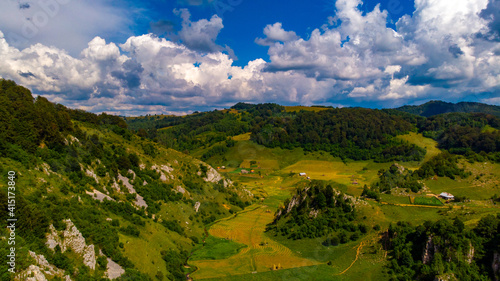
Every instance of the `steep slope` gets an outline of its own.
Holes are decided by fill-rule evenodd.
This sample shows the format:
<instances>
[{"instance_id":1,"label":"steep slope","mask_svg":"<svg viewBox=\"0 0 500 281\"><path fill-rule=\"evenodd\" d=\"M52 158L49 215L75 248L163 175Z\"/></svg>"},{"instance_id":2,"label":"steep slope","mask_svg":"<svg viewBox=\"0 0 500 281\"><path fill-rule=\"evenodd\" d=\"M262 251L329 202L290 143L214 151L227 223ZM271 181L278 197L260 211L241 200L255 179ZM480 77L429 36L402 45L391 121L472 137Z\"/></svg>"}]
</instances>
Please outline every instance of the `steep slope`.
<instances>
[{"instance_id":1,"label":"steep slope","mask_svg":"<svg viewBox=\"0 0 500 281\"><path fill-rule=\"evenodd\" d=\"M121 118L103 114L97 115L53 104L41 97L34 99L27 90L10 81L0 80L0 203L2 210L9 208L9 216L17 219L15 235L16 275L11 274L4 265L0 274L2 280L21 279L36 275L39 279L67 278L74 280L99 280L103 277L139 280L186 280L184 264L192 248L205 238L205 225L243 209L251 199L251 195L220 175L216 170L199 160L131 134ZM6 266L10 247L7 238L12 234L8 228L1 227L1 262ZM8 186L15 186L15 207L8 206ZM2 211L1 220L5 224L8 214Z\"/></svg>"}]
</instances>

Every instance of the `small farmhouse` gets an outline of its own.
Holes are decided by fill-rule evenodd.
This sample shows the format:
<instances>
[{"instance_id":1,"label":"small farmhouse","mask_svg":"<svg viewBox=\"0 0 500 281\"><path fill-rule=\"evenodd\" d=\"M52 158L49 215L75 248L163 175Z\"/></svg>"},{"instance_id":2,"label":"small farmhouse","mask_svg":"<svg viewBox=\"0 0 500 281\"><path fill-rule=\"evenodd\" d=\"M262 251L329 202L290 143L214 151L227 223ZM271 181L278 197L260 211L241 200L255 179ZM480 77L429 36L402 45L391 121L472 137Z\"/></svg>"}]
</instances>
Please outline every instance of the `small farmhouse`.
<instances>
[{"instance_id":1,"label":"small farmhouse","mask_svg":"<svg viewBox=\"0 0 500 281\"><path fill-rule=\"evenodd\" d=\"M443 192L438 196L440 197L447 200L454 200L454 195L451 194L447 192Z\"/></svg>"},{"instance_id":2,"label":"small farmhouse","mask_svg":"<svg viewBox=\"0 0 500 281\"><path fill-rule=\"evenodd\" d=\"M299 176L306 176L306 173L299 173Z\"/></svg>"}]
</instances>

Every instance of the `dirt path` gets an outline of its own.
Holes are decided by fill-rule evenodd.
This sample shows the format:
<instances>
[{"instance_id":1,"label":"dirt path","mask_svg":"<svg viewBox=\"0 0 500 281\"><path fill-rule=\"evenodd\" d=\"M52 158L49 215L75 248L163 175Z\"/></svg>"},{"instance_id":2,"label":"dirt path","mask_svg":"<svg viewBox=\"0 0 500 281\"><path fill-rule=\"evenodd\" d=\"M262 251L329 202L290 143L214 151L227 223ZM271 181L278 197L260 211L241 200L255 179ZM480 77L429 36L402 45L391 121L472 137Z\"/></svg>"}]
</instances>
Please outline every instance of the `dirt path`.
<instances>
[{"instance_id":1,"label":"dirt path","mask_svg":"<svg viewBox=\"0 0 500 281\"><path fill-rule=\"evenodd\" d=\"M358 259L359 257L359 255L363 245L363 243L362 241L358 247L356 254L355 260L352 262L350 266L340 273L336 275L341 275L347 272L355 263Z\"/></svg>"},{"instance_id":2,"label":"dirt path","mask_svg":"<svg viewBox=\"0 0 500 281\"><path fill-rule=\"evenodd\" d=\"M404 207L415 207L430 208L443 209L447 209L451 207L449 206L452 206L453 209L459 209L463 207L463 205L458 206L456 205L434 206L430 205L420 205L408 204L390 203L384 202L380 202L380 204L386 205L390 205ZM484 208L484 206L465 206L468 208ZM500 206L487 206L490 208L500 208ZM487 201L485 200L479 200L482 201Z\"/></svg>"},{"instance_id":3,"label":"dirt path","mask_svg":"<svg viewBox=\"0 0 500 281\"><path fill-rule=\"evenodd\" d=\"M434 208L443 209L450 208L447 206L439 206L423 205L405 204L394 203L380 202L381 204L386 205L391 205L405 207L417 207L430 208ZM459 208L459 206L453 206L453 208Z\"/></svg>"}]
</instances>

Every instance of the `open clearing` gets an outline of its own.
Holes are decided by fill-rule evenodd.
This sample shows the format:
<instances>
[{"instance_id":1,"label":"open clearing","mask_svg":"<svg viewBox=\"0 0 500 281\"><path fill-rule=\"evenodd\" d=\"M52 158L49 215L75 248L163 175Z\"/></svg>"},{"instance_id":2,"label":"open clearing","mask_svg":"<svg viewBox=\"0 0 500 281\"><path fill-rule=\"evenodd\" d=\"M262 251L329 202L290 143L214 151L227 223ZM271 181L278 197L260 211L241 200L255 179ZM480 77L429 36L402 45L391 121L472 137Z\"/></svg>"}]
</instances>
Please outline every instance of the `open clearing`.
<instances>
[{"instance_id":1,"label":"open clearing","mask_svg":"<svg viewBox=\"0 0 500 281\"><path fill-rule=\"evenodd\" d=\"M246 245L240 244L232 241L228 239L221 238L217 238L213 236L209 236L206 240L206 245L200 250L195 252L190 258L192 260L205 260L210 259L214 260L219 259L224 259L238 253L241 249L246 247Z\"/></svg>"},{"instance_id":2,"label":"open clearing","mask_svg":"<svg viewBox=\"0 0 500 281\"><path fill-rule=\"evenodd\" d=\"M428 151L427 152L423 161L421 162L425 162L429 160L433 157L437 155L441 152L437 147L437 142L430 138L425 138L422 134L413 132L410 132L409 134L397 136L397 138L407 141L420 147L424 148Z\"/></svg>"},{"instance_id":3,"label":"open clearing","mask_svg":"<svg viewBox=\"0 0 500 281\"><path fill-rule=\"evenodd\" d=\"M238 136L233 136L232 139L236 141L245 141L250 140L251 134L252 133L244 133L246 134L236 135Z\"/></svg>"},{"instance_id":4,"label":"open clearing","mask_svg":"<svg viewBox=\"0 0 500 281\"><path fill-rule=\"evenodd\" d=\"M438 206L442 206L444 205L440 200L435 197L415 197L414 202L415 205L421 205Z\"/></svg>"},{"instance_id":5,"label":"open clearing","mask_svg":"<svg viewBox=\"0 0 500 281\"><path fill-rule=\"evenodd\" d=\"M377 178L377 171L382 168L388 169L392 163L375 163L372 161L360 161L343 163L340 159L335 159L332 161L308 160L301 160L281 170L281 172L287 174L294 173L298 175L300 173L306 173L306 177L319 180L331 180L346 185L352 189L350 194L360 196L362 187L366 184L370 186Z\"/></svg>"}]
</instances>

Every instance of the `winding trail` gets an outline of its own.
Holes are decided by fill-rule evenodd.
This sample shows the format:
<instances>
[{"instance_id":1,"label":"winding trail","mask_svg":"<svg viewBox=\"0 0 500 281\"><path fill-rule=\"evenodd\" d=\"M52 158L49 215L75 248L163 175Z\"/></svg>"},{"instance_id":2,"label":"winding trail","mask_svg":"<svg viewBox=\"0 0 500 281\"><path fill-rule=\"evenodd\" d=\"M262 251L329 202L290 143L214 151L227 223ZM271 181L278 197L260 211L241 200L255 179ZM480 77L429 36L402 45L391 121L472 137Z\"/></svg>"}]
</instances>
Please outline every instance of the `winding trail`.
<instances>
[{"instance_id":1,"label":"winding trail","mask_svg":"<svg viewBox=\"0 0 500 281\"><path fill-rule=\"evenodd\" d=\"M350 266L340 273L336 275L341 275L347 272L355 263L358 259L359 257L359 255L363 245L363 243L362 241L358 247L356 254L355 260L352 262Z\"/></svg>"},{"instance_id":2,"label":"winding trail","mask_svg":"<svg viewBox=\"0 0 500 281\"><path fill-rule=\"evenodd\" d=\"M448 205L442 206L424 205L406 204L395 203L391 203L383 202L381 200L380 204L385 205L390 205L404 207L415 207L420 208L418 207L427 208L446 209L450 207L448 206L451 206L456 209L459 208L460 208L460 206L456 206Z\"/></svg>"}]
</instances>

